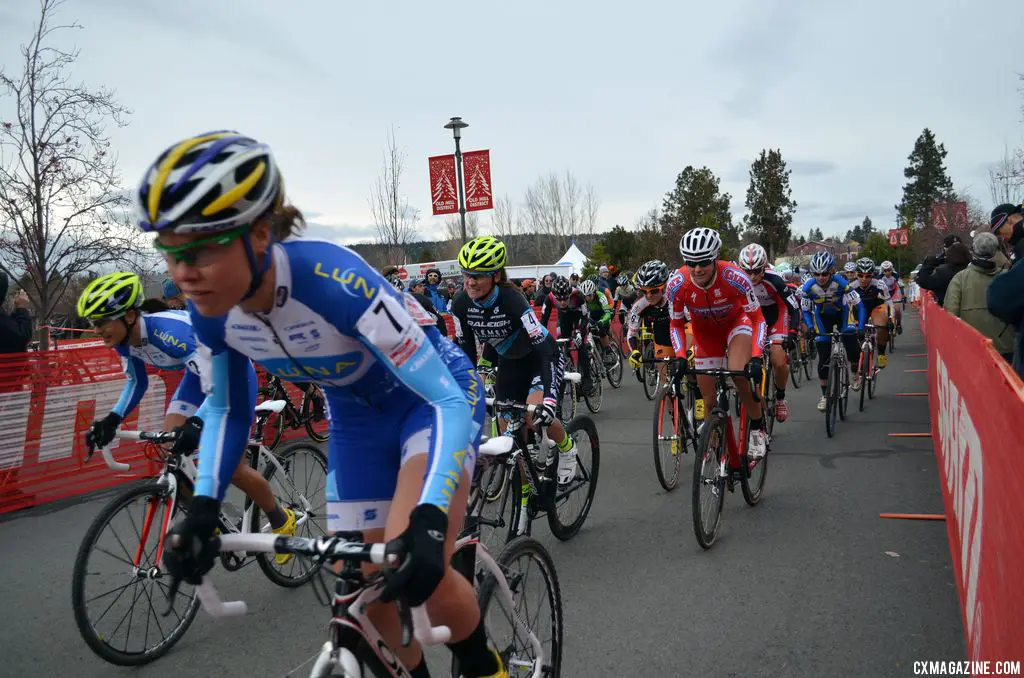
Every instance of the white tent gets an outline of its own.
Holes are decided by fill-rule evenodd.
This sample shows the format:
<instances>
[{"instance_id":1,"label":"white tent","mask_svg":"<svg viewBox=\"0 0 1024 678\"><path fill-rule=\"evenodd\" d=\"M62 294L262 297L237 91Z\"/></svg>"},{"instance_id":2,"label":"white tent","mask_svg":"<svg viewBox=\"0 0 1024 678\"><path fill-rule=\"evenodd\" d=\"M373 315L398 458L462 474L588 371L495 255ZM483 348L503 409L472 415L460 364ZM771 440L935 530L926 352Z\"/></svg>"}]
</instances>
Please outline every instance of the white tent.
<instances>
[{"instance_id":1,"label":"white tent","mask_svg":"<svg viewBox=\"0 0 1024 678\"><path fill-rule=\"evenodd\" d=\"M573 241L566 252L556 263L560 265L565 264L571 265L575 273L582 275L583 268L586 264L588 259L581 250L577 247Z\"/></svg>"}]
</instances>

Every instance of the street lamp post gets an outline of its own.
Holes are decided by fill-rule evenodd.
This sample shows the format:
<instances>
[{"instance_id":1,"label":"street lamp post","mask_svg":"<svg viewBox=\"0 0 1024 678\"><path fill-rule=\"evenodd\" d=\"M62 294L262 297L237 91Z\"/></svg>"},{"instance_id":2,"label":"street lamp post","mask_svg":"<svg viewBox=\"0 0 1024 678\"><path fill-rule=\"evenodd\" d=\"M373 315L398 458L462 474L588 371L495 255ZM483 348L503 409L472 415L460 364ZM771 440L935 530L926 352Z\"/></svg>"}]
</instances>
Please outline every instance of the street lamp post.
<instances>
[{"instance_id":1,"label":"street lamp post","mask_svg":"<svg viewBox=\"0 0 1024 678\"><path fill-rule=\"evenodd\" d=\"M466 211L463 178L463 174L462 155L460 146L461 130L469 125L459 117L452 117L448 123L444 125L444 129L452 129L455 143L455 154L457 174L457 185L461 231L461 236L464 243L467 239L466 228Z\"/></svg>"}]
</instances>

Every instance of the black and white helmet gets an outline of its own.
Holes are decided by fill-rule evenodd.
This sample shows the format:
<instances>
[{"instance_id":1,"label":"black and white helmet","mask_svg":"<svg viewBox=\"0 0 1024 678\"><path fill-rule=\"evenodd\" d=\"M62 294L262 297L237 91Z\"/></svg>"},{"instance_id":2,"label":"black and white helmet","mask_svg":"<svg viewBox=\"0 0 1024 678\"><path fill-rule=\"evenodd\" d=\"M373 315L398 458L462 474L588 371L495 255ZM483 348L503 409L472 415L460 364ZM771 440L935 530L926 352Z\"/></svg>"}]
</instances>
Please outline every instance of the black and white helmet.
<instances>
[{"instance_id":1,"label":"black and white helmet","mask_svg":"<svg viewBox=\"0 0 1024 678\"><path fill-rule=\"evenodd\" d=\"M722 242L718 232L713 229L704 227L697 227L684 234L680 241L680 253L685 261L699 261L717 258L722 246Z\"/></svg>"},{"instance_id":2,"label":"black and white helmet","mask_svg":"<svg viewBox=\"0 0 1024 678\"><path fill-rule=\"evenodd\" d=\"M638 287L645 288L663 285L667 282L669 273L666 264L660 260L651 260L641 265L637 271L636 276L636 283Z\"/></svg>"},{"instance_id":3,"label":"black and white helmet","mask_svg":"<svg viewBox=\"0 0 1024 678\"><path fill-rule=\"evenodd\" d=\"M848 262L844 264L844 273L852 273L856 271L856 264L853 262Z\"/></svg>"},{"instance_id":4,"label":"black and white helmet","mask_svg":"<svg viewBox=\"0 0 1024 678\"><path fill-rule=\"evenodd\" d=\"M595 282L589 279L587 279L581 283L579 288L581 293L585 296L589 296L593 295L597 293L597 286Z\"/></svg>"},{"instance_id":5,"label":"black and white helmet","mask_svg":"<svg viewBox=\"0 0 1024 678\"><path fill-rule=\"evenodd\" d=\"M388 278L389 281L394 288L395 289L401 292L404 291L405 287L403 282L397 274Z\"/></svg>"},{"instance_id":6,"label":"black and white helmet","mask_svg":"<svg viewBox=\"0 0 1024 678\"><path fill-rule=\"evenodd\" d=\"M616 279L616 284L619 286L625 286L628 284L629 280L628 276L624 274L620 274Z\"/></svg>"},{"instance_id":7,"label":"black and white helmet","mask_svg":"<svg viewBox=\"0 0 1024 678\"><path fill-rule=\"evenodd\" d=\"M863 257L858 259L855 265L858 272L866 274L875 274L875 266L873 260L867 257Z\"/></svg>"},{"instance_id":8,"label":"black and white helmet","mask_svg":"<svg viewBox=\"0 0 1024 678\"><path fill-rule=\"evenodd\" d=\"M551 290L556 299L568 299L572 292L572 286L567 278L563 276L558 276L552 283Z\"/></svg>"}]
</instances>

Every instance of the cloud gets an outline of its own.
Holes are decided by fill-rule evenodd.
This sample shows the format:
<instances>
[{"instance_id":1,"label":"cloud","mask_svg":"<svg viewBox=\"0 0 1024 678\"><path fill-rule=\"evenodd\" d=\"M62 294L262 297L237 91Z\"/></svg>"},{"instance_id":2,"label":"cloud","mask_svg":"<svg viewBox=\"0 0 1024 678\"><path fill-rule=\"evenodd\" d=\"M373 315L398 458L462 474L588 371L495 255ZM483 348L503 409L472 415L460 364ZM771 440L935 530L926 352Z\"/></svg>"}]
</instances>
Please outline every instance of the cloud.
<instances>
[{"instance_id":1,"label":"cloud","mask_svg":"<svg viewBox=\"0 0 1024 678\"><path fill-rule=\"evenodd\" d=\"M837 168L836 163L826 160L793 160L787 162L787 166L791 170L793 175L802 176L810 176L827 174L834 172Z\"/></svg>"},{"instance_id":2,"label":"cloud","mask_svg":"<svg viewBox=\"0 0 1024 678\"><path fill-rule=\"evenodd\" d=\"M326 240L348 245L353 244L370 242L377 237L376 227L372 224L366 224L362 225L346 223L336 225L311 222L307 222L301 237L308 238Z\"/></svg>"},{"instance_id":3,"label":"cloud","mask_svg":"<svg viewBox=\"0 0 1024 678\"><path fill-rule=\"evenodd\" d=\"M700 153L716 154L728 150L732 147L732 142L728 137L711 135L703 140L703 141L695 150Z\"/></svg>"},{"instance_id":4,"label":"cloud","mask_svg":"<svg viewBox=\"0 0 1024 678\"><path fill-rule=\"evenodd\" d=\"M826 213L825 219L834 221L849 220L861 221L864 216L891 214L894 212L892 205L885 206L873 205L843 205L833 207L830 211Z\"/></svg>"}]
</instances>

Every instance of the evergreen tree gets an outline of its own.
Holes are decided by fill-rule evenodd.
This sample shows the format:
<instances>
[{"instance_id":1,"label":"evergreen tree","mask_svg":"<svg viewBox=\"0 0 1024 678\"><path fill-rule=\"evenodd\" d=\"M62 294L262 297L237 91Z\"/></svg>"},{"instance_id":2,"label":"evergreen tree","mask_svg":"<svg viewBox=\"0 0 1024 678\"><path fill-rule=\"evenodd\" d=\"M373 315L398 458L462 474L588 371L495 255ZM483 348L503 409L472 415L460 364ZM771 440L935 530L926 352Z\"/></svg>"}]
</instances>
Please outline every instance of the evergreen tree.
<instances>
[{"instance_id":1,"label":"evergreen tree","mask_svg":"<svg viewBox=\"0 0 1024 678\"><path fill-rule=\"evenodd\" d=\"M750 180L745 203L749 213L743 218L746 230L764 246L771 260L785 251L791 237L791 224L797 203L792 198L789 178L791 172L787 167L778 149L762 151L760 155L752 164L750 170Z\"/></svg>"},{"instance_id":2,"label":"evergreen tree","mask_svg":"<svg viewBox=\"0 0 1024 678\"><path fill-rule=\"evenodd\" d=\"M723 241L724 248L736 248L739 243L738 229L733 225L730 205L731 195L720 191L719 180L708 167L697 169L691 165L686 167L677 177L674 189L665 194L660 222L661 229L668 239L677 243L684 232L699 226L711 227L719 231Z\"/></svg>"},{"instance_id":3,"label":"evergreen tree","mask_svg":"<svg viewBox=\"0 0 1024 678\"><path fill-rule=\"evenodd\" d=\"M925 128L916 141L912 152L908 157L909 164L904 170L904 175L909 181L904 185L902 202L894 207L900 214L905 222L932 225L932 208L935 203L948 199L953 192L952 183L943 164L947 153L943 144L937 143L931 129Z\"/></svg>"}]
</instances>

